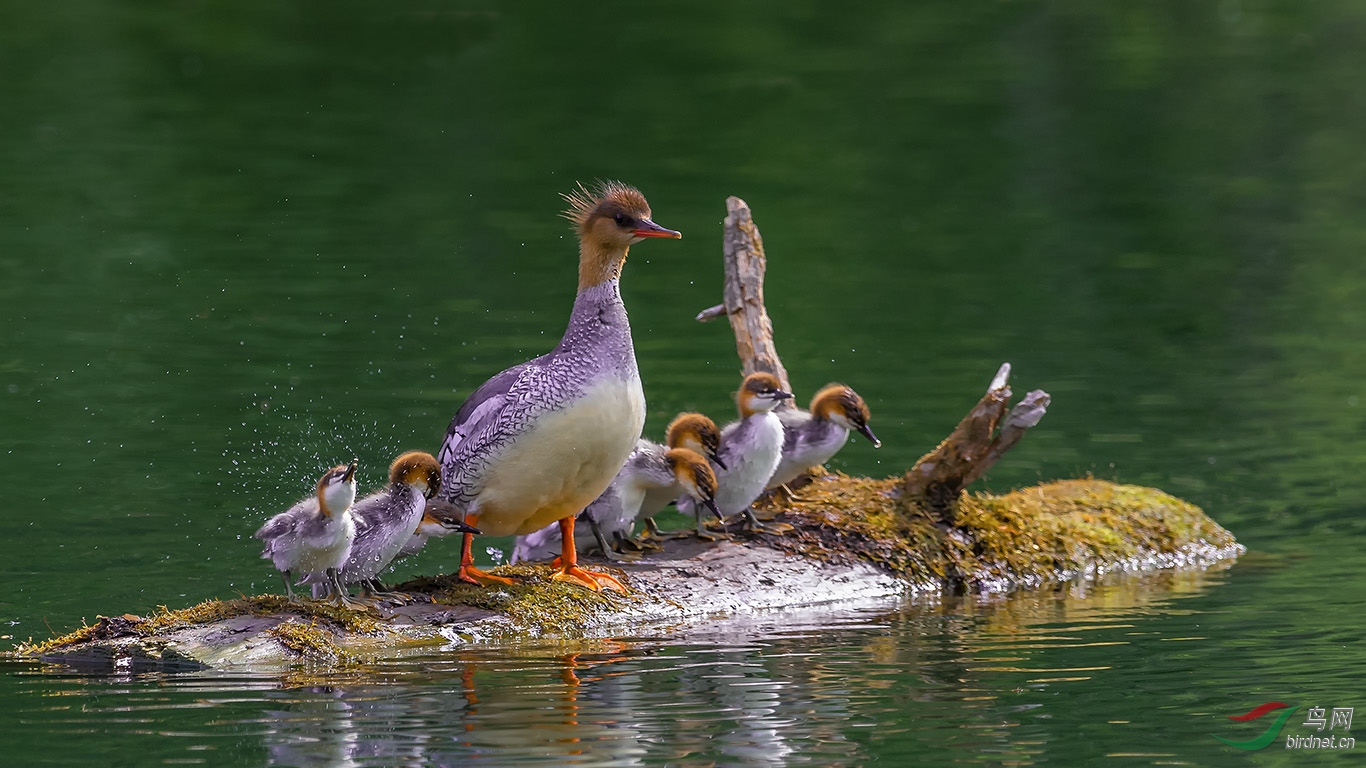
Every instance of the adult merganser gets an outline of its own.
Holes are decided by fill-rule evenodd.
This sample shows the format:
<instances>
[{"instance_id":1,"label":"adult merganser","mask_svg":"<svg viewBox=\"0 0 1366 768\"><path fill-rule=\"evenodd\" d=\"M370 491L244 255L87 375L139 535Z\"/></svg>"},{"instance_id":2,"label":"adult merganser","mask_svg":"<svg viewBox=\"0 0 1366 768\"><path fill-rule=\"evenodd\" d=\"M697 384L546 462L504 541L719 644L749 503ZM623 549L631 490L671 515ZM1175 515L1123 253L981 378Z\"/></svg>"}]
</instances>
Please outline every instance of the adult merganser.
<instances>
[{"instance_id":1,"label":"adult merganser","mask_svg":"<svg viewBox=\"0 0 1366 768\"><path fill-rule=\"evenodd\" d=\"M317 482L315 495L304 499L269 520L253 535L265 543L261 558L271 560L282 575L289 601L298 602L292 587L295 575L315 576L323 580L332 600L348 605L353 604L339 580L338 573L351 548L356 529L350 510L355 500L357 463L354 459L349 465L339 465L327 471Z\"/></svg>"},{"instance_id":2,"label":"adult merganser","mask_svg":"<svg viewBox=\"0 0 1366 768\"><path fill-rule=\"evenodd\" d=\"M663 448L643 439L610 486L586 508L576 521L576 534L581 542L590 528L598 546L608 559L619 559L613 554L611 541L629 534L641 509L641 504L649 492L665 488L675 496L682 494L720 515L715 504L716 478L707 460L688 448ZM511 561L518 562L547 559L561 546L559 526L553 524L531 534L518 537ZM581 543L580 547L587 551L588 546Z\"/></svg>"},{"instance_id":3,"label":"adult merganser","mask_svg":"<svg viewBox=\"0 0 1366 768\"><path fill-rule=\"evenodd\" d=\"M824 464L846 444L851 430L858 431L877 448L881 444L868 425L870 411L865 401L851 388L841 384L830 384L818 391L811 401L809 412L794 408L781 411L777 414L784 428L784 441L780 463L767 484L766 489L774 489L793 481L809 468Z\"/></svg>"},{"instance_id":4,"label":"adult merganser","mask_svg":"<svg viewBox=\"0 0 1366 768\"><path fill-rule=\"evenodd\" d=\"M392 561L413 535L426 509L428 496L435 494L440 486L440 466L431 454L415 451L402 454L391 463L388 487L356 502L351 508L351 515L355 521L356 533L348 556L340 569L339 577L343 585L362 584L362 597L373 598L385 597L403 599L401 594L387 592L377 577ZM309 576L302 581L313 584L314 598L320 597L326 586L319 577ZM478 531L461 523L460 528L467 533Z\"/></svg>"},{"instance_id":5,"label":"adult merganser","mask_svg":"<svg viewBox=\"0 0 1366 768\"><path fill-rule=\"evenodd\" d=\"M716 502L723 516L727 516L743 512L747 526L753 531L778 533L787 527L767 526L758 521L750 507L764 489L779 464L783 442L783 428L780 419L773 411L781 401L792 398L792 394L782 390L780 381L770 373L756 372L746 377L736 397L741 419L722 428L717 456L727 468L716 471L718 486ZM680 511L693 513L700 520L701 516L695 505L685 498L679 501Z\"/></svg>"},{"instance_id":6,"label":"adult merganser","mask_svg":"<svg viewBox=\"0 0 1366 768\"><path fill-rule=\"evenodd\" d=\"M644 424L645 404L626 311L620 295L619 277L630 246L646 238L680 238L681 234L653 223L647 199L638 190L617 182L604 182L591 192L582 187L564 197L571 207L564 215L574 224L579 240L579 288L566 332L550 353L500 372L475 390L457 410L438 455L444 473L441 496L466 511L466 522L492 535L526 535L558 519L563 538L561 569L552 577L593 589L626 589L616 578L579 568L573 534L575 516L606 489L633 449ZM489 576L473 566L472 535L464 534L459 579L475 584L508 580Z\"/></svg>"}]
</instances>

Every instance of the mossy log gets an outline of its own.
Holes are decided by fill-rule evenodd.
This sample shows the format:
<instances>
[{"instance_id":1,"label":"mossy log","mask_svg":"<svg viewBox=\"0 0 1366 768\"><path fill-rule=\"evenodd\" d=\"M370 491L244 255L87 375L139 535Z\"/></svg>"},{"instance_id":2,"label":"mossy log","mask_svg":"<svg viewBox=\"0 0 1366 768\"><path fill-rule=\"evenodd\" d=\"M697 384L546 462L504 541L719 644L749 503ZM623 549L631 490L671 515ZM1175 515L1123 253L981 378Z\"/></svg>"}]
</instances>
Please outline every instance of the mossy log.
<instances>
[{"instance_id":1,"label":"mossy log","mask_svg":"<svg viewBox=\"0 0 1366 768\"><path fill-rule=\"evenodd\" d=\"M63 637L18 645L11 656L109 671L286 666L303 663L330 667L465 644L606 638L655 628L661 630L712 617L833 603L865 605L896 600L909 591L1001 592L1114 571L1201 568L1227 561L1244 551L1231 534L1193 505L1155 489L1088 479L1058 481L999 495L970 494L965 490L1041 419L1050 400L1046 392L1033 390L1011 409L1007 363L951 435L902 476L878 480L810 470L799 502L765 498L760 504L794 527L785 535L756 534L714 544L693 540L666 542L664 551L625 565L595 565L616 574L631 590L626 594L592 592L551 580L549 565L524 564L491 569L518 582L508 587L475 588L446 575L416 579L398 588L424 598L410 605L382 604L372 613L308 602L294 606L278 596L244 597L140 616L104 617ZM700 314L699 319L728 315L746 372L765 370L787 382L763 303L762 282L766 260L758 230L743 200L727 199L725 303Z\"/></svg>"},{"instance_id":2,"label":"mossy log","mask_svg":"<svg viewBox=\"0 0 1366 768\"><path fill-rule=\"evenodd\" d=\"M939 520L906 506L898 478L874 479L825 474L805 486L801 504L776 508L795 529L782 536L763 535L712 544L693 540L666 542L665 551L633 564L593 564L617 575L631 590L629 594L597 593L550 580L549 565L529 564L493 568L492 572L519 580L513 587L476 588L446 575L415 579L398 588L431 600L402 606L386 602L374 614L309 602L294 606L274 595L208 602L182 610L161 609L149 618L129 615L102 618L63 637L20 645L12 655L93 670L128 672L242 667L256 669L305 664L333 666L432 652L458 645L581 640L660 631L711 618L834 603L850 606L889 604L909 592L951 589L990 594L1109 572L1206 567L1242 553L1233 536L1194 506L1157 490L1088 479L1045 484L1002 495L973 494L959 502L959 525L945 533Z\"/></svg>"}]
</instances>

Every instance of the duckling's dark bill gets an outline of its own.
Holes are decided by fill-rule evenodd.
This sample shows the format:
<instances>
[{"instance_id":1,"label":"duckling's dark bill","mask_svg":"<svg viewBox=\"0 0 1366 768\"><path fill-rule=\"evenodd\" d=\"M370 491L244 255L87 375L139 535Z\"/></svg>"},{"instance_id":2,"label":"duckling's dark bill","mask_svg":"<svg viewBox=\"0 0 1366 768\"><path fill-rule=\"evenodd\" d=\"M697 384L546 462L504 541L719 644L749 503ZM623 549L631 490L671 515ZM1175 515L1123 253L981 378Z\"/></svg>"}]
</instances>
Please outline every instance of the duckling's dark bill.
<instances>
[{"instance_id":1,"label":"duckling's dark bill","mask_svg":"<svg viewBox=\"0 0 1366 768\"><path fill-rule=\"evenodd\" d=\"M475 535L482 535L482 531L459 520L448 519L444 519L440 521L442 527L452 532L459 533L467 533Z\"/></svg>"},{"instance_id":2,"label":"duckling's dark bill","mask_svg":"<svg viewBox=\"0 0 1366 768\"><path fill-rule=\"evenodd\" d=\"M875 435L869 426L862 424L857 427L859 433L869 440L872 444L874 448L880 448L881 442Z\"/></svg>"}]
</instances>

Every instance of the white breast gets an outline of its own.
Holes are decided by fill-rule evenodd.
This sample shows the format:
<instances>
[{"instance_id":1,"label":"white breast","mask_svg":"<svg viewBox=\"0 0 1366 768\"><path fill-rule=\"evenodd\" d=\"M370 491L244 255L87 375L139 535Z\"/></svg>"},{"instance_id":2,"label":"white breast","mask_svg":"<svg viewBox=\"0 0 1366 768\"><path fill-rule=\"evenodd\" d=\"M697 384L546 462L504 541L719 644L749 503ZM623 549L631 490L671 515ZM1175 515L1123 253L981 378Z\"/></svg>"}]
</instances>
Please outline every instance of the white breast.
<instances>
[{"instance_id":1,"label":"white breast","mask_svg":"<svg viewBox=\"0 0 1366 768\"><path fill-rule=\"evenodd\" d=\"M757 421L754 429L747 431L745 443L729 453L729 469L718 475L717 505L722 514L727 516L742 512L758 497L777 467L782 454L783 434L781 423L775 414L769 412L748 417Z\"/></svg>"},{"instance_id":2,"label":"white breast","mask_svg":"<svg viewBox=\"0 0 1366 768\"><path fill-rule=\"evenodd\" d=\"M603 492L629 457L643 428L645 409L643 392L638 376L625 380L609 376L592 385L583 395L559 410L542 415L493 459L481 493L470 506L470 513L479 515L478 527L487 535L520 535L533 532L558 519L575 515Z\"/></svg>"},{"instance_id":3,"label":"white breast","mask_svg":"<svg viewBox=\"0 0 1366 768\"><path fill-rule=\"evenodd\" d=\"M341 514L333 515L330 522L319 535L304 538L296 559L294 569L301 574L320 573L331 568L341 568L349 554L355 533L355 525L352 517L348 511Z\"/></svg>"}]
</instances>

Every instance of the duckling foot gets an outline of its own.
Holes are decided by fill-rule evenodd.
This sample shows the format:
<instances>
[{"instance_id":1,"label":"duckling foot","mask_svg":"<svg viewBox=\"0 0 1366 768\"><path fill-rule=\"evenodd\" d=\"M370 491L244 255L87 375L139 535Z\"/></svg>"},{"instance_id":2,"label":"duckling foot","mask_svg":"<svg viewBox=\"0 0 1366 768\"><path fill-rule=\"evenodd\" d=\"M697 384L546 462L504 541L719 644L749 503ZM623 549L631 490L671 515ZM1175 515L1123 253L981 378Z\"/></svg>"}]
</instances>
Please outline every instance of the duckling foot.
<instances>
[{"instance_id":1,"label":"duckling foot","mask_svg":"<svg viewBox=\"0 0 1366 768\"><path fill-rule=\"evenodd\" d=\"M660 542L687 538L691 536L694 532L688 529L681 529L670 531L661 531L656 537Z\"/></svg>"},{"instance_id":2,"label":"duckling foot","mask_svg":"<svg viewBox=\"0 0 1366 768\"><path fill-rule=\"evenodd\" d=\"M361 599L368 599L376 601L384 601L393 603L397 605L406 605L420 601L428 597L424 595L418 595L387 589L384 584L377 579L373 579L362 583Z\"/></svg>"},{"instance_id":3,"label":"duckling foot","mask_svg":"<svg viewBox=\"0 0 1366 768\"><path fill-rule=\"evenodd\" d=\"M621 537L618 541L616 551L626 553L622 550L629 550L635 553L656 552L662 551L664 548L661 543L647 539L643 533L641 537Z\"/></svg>"},{"instance_id":4,"label":"duckling foot","mask_svg":"<svg viewBox=\"0 0 1366 768\"><path fill-rule=\"evenodd\" d=\"M570 565L553 574L550 579L557 581L563 581L587 588L594 591L611 590L624 593L628 592L626 586L612 576L604 573L589 571L576 565Z\"/></svg>"},{"instance_id":5,"label":"duckling foot","mask_svg":"<svg viewBox=\"0 0 1366 768\"><path fill-rule=\"evenodd\" d=\"M716 533L712 532L710 528L710 521L705 523L699 519L695 532L697 538L704 541L713 542L732 539L723 520L715 523L720 526L722 532Z\"/></svg>"},{"instance_id":6,"label":"duckling foot","mask_svg":"<svg viewBox=\"0 0 1366 768\"><path fill-rule=\"evenodd\" d=\"M599 555L609 562L626 562L641 559L638 554L619 553L610 548L604 550L597 548L591 551L594 556Z\"/></svg>"},{"instance_id":7,"label":"duckling foot","mask_svg":"<svg viewBox=\"0 0 1366 768\"><path fill-rule=\"evenodd\" d=\"M462 565L457 573L457 580L477 586L487 586L495 584L511 585L517 583L512 579L487 573L471 565Z\"/></svg>"},{"instance_id":8,"label":"duckling foot","mask_svg":"<svg viewBox=\"0 0 1366 768\"><path fill-rule=\"evenodd\" d=\"M590 517L589 519L591 526L597 545L597 549L601 551L603 557L607 560L613 562L619 562L632 559L622 554L619 554L613 550L612 546L607 542L606 537L599 524Z\"/></svg>"},{"instance_id":9,"label":"duckling foot","mask_svg":"<svg viewBox=\"0 0 1366 768\"><path fill-rule=\"evenodd\" d=\"M775 490L773 494L776 499L779 490L784 496L789 504L796 504L811 503L813 500L809 498L800 496L793 491L786 484L782 484ZM772 519L771 517L766 519Z\"/></svg>"},{"instance_id":10,"label":"duckling foot","mask_svg":"<svg viewBox=\"0 0 1366 768\"><path fill-rule=\"evenodd\" d=\"M663 549L662 542L677 539L686 538L692 535L692 531L685 529L666 531L662 530L652 518L645 518L646 530L642 532L638 539L643 546L659 546L659 551ZM654 544L655 539L662 544Z\"/></svg>"},{"instance_id":11,"label":"duckling foot","mask_svg":"<svg viewBox=\"0 0 1366 768\"><path fill-rule=\"evenodd\" d=\"M288 604L293 605L300 605L301 601L297 594L292 590L293 576L292 571L282 571L281 576L285 586Z\"/></svg>"},{"instance_id":12,"label":"duckling foot","mask_svg":"<svg viewBox=\"0 0 1366 768\"><path fill-rule=\"evenodd\" d=\"M748 509L744 511L743 531L754 534L762 533L772 535L781 535L792 530L793 526L785 523L773 522L761 522L756 516L752 510Z\"/></svg>"},{"instance_id":13,"label":"duckling foot","mask_svg":"<svg viewBox=\"0 0 1366 768\"><path fill-rule=\"evenodd\" d=\"M334 592L323 601L328 604L356 611L377 612L377 608L373 603L362 599L354 598L345 592L339 593Z\"/></svg>"}]
</instances>

